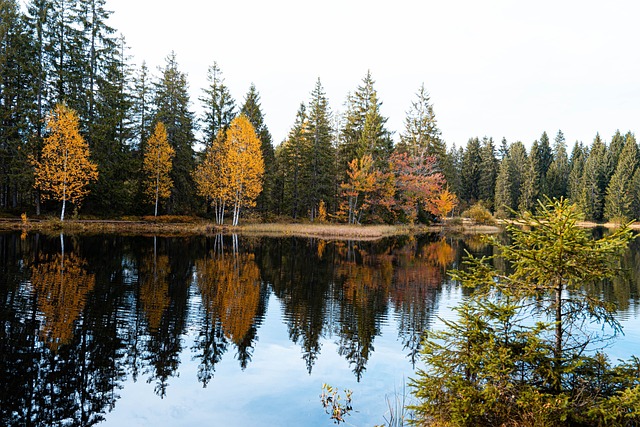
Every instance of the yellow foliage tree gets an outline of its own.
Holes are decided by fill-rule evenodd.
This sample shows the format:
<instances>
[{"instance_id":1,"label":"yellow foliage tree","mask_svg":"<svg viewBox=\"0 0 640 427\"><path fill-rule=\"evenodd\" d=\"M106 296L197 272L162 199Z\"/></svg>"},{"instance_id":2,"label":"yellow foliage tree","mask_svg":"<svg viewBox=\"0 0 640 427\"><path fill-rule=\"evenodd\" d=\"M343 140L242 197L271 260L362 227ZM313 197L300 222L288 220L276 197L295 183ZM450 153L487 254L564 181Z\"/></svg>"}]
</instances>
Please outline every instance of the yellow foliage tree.
<instances>
[{"instance_id":1,"label":"yellow foliage tree","mask_svg":"<svg viewBox=\"0 0 640 427\"><path fill-rule=\"evenodd\" d=\"M146 177L146 185L145 190L147 195L155 201L154 215L157 216L159 200L169 198L173 184L169 175L173 165L172 161L176 151L169 145L166 129L162 122L158 122L151 137L148 139L143 161L143 170Z\"/></svg>"},{"instance_id":2,"label":"yellow foliage tree","mask_svg":"<svg viewBox=\"0 0 640 427\"><path fill-rule=\"evenodd\" d=\"M451 192L447 189L445 189L438 193L433 199L428 201L429 206L429 210L435 215L440 218L446 217L458 204L458 200L455 194Z\"/></svg>"},{"instance_id":3,"label":"yellow foliage tree","mask_svg":"<svg viewBox=\"0 0 640 427\"><path fill-rule=\"evenodd\" d=\"M224 134L217 137L215 143L207 149L204 161L199 165L194 174L199 194L210 199L216 211L216 221L221 224L224 218L224 210L226 205L231 205L233 209L233 225L237 227L241 208L255 206L256 199L262 190L262 180L264 172L264 162L261 149L261 143L249 119L244 115L240 115L233 120Z\"/></svg>"},{"instance_id":4,"label":"yellow foliage tree","mask_svg":"<svg viewBox=\"0 0 640 427\"><path fill-rule=\"evenodd\" d=\"M63 222L67 200L78 205L89 192L87 187L90 181L96 180L98 176L97 165L89 160L89 146L79 132L79 120L75 111L63 104L58 104L48 116L47 121L48 136L44 140L44 145L40 161L32 158L32 163L35 168L35 188L43 192L44 197L50 197L62 202L61 220Z\"/></svg>"},{"instance_id":5,"label":"yellow foliage tree","mask_svg":"<svg viewBox=\"0 0 640 427\"><path fill-rule=\"evenodd\" d=\"M64 252L53 256L38 264L32 268L31 282L38 298L38 306L44 317L44 321L40 332L44 341L55 351L62 345L67 344L72 341L74 323L80 316L84 308L87 296L95 286L95 275L86 272L86 261L74 254L70 254L65 258Z\"/></svg>"},{"instance_id":6,"label":"yellow foliage tree","mask_svg":"<svg viewBox=\"0 0 640 427\"><path fill-rule=\"evenodd\" d=\"M225 132L219 132L215 141L206 149L205 156L201 164L197 166L194 172L194 180L196 184L198 194L210 200L212 206L215 214L216 223L222 225L224 221L224 214L226 205L231 199L232 192L230 182L230 174L228 162L228 147L226 143L226 136Z\"/></svg>"}]
</instances>

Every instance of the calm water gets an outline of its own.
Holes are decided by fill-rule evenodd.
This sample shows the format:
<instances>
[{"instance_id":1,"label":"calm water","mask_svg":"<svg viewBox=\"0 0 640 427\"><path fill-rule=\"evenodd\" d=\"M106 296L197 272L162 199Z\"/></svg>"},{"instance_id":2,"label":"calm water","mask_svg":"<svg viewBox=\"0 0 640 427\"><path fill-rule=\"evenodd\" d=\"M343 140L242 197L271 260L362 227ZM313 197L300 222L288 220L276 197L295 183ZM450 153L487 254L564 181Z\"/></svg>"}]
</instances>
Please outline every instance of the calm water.
<instances>
[{"instance_id":1,"label":"calm water","mask_svg":"<svg viewBox=\"0 0 640 427\"><path fill-rule=\"evenodd\" d=\"M463 251L488 255L493 250L475 239L461 240L432 235L371 242L328 242L316 239L173 238L96 236L92 237L53 237L7 233L0 237L0 425L15 426L196 426L278 426L283 425L332 426L318 399L323 383L353 390L354 411L347 421L356 426L382 425L387 408L386 397L397 395L418 364L421 331L439 327L438 317L451 317L451 309L465 293L447 278L445 270L459 266ZM613 360L640 353L640 322L638 314L640 251L636 243L622 261L626 272L612 284L590 289L617 303L626 334L608 350Z\"/></svg>"}]
</instances>

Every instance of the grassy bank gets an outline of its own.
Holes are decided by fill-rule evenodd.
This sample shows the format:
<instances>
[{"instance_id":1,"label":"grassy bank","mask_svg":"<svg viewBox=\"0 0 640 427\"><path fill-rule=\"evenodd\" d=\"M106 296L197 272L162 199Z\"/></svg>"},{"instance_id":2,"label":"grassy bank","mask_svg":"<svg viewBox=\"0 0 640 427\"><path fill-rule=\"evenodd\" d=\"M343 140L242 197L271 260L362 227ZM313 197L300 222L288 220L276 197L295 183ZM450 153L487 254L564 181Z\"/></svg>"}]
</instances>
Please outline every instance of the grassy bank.
<instances>
[{"instance_id":1,"label":"grassy bank","mask_svg":"<svg viewBox=\"0 0 640 427\"><path fill-rule=\"evenodd\" d=\"M135 235L195 235L236 234L259 237L286 237L290 236L305 237L317 237L332 240L346 239L353 240L374 240L389 236L418 234L432 232L447 232L465 234L495 233L500 231L499 227L480 225L475 225L468 221L457 221L430 226L419 225L415 226L397 225L361 225L305 223L253 223L232 227L227 225L218 226L209 221L192 217L160 217L151 219L121 220L103 220L89 219L60 221L56 219L9 219L5 218L0 220L0 230L30 231L48 233L58 233L62 231L72 234L112 234Z\"/></svg>"}]
</instances>

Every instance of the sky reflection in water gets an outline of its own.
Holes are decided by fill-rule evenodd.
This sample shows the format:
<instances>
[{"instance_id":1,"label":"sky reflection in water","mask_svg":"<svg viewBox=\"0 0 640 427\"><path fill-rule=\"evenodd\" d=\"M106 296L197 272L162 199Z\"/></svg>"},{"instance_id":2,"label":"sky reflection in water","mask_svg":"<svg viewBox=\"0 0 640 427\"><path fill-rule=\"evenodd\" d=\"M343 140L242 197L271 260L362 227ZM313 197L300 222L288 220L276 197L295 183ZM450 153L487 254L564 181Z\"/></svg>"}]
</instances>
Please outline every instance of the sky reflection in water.
<instances>
[{"instance_id":1,"label":"sky reflection in water","mask_svg":"<svg viewBox=\"0 0 640 427\"><path fill-rule=\"evenodd\" d=\"M439 326L436 316L452 317L451 307L467 292L446 280L446 269L459 265L463 251L488 255L493 250L474 239L460 240L433 235L412 239L388 239L380 243L331 242L301 239L242 239L235 248L230 238L66 237L63 254L59 238L0 234L0 250L6 263L0 272L1 355L0 388L0 424L7 425L191 426L196 425L257 426L288 425L324 426L332 424L319 402L322 383L353 390L354 412L347 420L355 426L381 424L387 408L385 397L400 391L414 371L413 362L419 349L420 330ZM637 353L640 334L637 312L636 245L623 261L628 274L605 289L593 289L620 304L627 334L608 351L614 360Z\"/></svg>"}]
</instances>

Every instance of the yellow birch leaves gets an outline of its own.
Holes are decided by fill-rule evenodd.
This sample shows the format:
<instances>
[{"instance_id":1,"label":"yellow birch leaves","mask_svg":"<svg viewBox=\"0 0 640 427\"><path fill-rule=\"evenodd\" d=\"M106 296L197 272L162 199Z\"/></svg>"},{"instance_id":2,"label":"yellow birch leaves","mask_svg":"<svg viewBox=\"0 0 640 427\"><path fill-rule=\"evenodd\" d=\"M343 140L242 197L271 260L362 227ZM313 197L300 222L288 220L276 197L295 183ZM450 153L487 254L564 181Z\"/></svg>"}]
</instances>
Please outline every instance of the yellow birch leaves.
<instances>
[{"instance_id":1,"label":"yellow birch leaves","mask_svg":"<svg viewBox=\"0 0 640 427\"><path fill-rule=\"evenodd\" d=\"M225 205L231 206L233 214L233 226L238 225L240 208L255 206L255 200L262 190L262 179L264 172L264 161L262 155L260 142L251 123L245 115L240 115L233 120L224 135L219 134L213 144L207 149L204 161L199 165L194 174L199 194L210 199L216 211L216 221L221 225L223 218Z\"/></svg>"},{"instance_id":2,"label":"yellow birch leaves","mask_svg":"<svg viewBox=\"0 0 640 427\"><path fill-rule=\"evenodd\" d=\"M167 138L166 128L162 122L157 122L153 133L147 142L143 162L143 171L146 178L145 192L151 199L155 201L155 216L157 216L158 210L158 205L160 200L169 198L173 184L169 174L172 168L172 160L175 154L175 150L170 145Z\"/></svg>"},{"instance_id":3,"label":"yellow birch leaves","mask_svg":"<svg viewBox=\"0 0 640 427\"><path fill-rule=\"evenodd\" d=\"M61 220L64 220L64 213L67 200L78 205L89 192L88 187L89 182L96 180L98 176L97 165L89 160L89 146L79 132L79 120L75 111L63 104L58 104L47 118L47 129L49 133L44 140L44 145L40 161L33 159L32 163L35 168L35 188L40 189L45 197L50 197L63 202Z\"/></svg>"}]
</instances>

